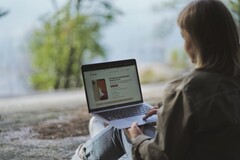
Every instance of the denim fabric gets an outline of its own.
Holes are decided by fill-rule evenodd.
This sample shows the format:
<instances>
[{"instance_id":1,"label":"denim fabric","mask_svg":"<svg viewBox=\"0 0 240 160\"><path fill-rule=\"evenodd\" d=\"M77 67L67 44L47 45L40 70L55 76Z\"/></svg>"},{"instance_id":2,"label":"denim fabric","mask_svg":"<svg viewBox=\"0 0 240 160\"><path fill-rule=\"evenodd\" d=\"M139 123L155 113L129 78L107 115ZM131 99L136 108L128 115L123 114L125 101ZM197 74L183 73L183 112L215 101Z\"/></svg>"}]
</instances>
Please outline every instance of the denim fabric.
<instances>
[{"instance_id":1,"label":"denim fabric","mask_svg":"<svg viewBox=\"0 0 240 160\"><path fill-rule=\"evenodd\" d=\"M124 136L125 138L125 136L122 131L111 126L109 126L103 130L97 135L91 139L87 141L85 145L84 146L86 149L86 155L87 159L92 160L106 160L110 158L113 160L116 159L120 158L121 156L125 154L124 147L124 142L122 138ZM131 147L130 145L125 145L126 147L130 146ZM126 150L131 150L130 148Z\"/></svg>"},{"instance_id":2,"label":"denim fabric","mask_svg":"<svg viewBox=\"0 0 240 160\"><path fill-rule=\"evenodd\" d=\"M111 126L108 126L98 134L86 142L84 146L86 149L86 156L88 160L107 160L111 159L112 160L116 160L123 156L125 154L127 155L128 159L128 160L132 160L132 154L131 149L132 147L131 140L129 140L122 129L118 129ZM154 136L155 132L155 128L151 126L147 125L144 130L144 134L146 134L152 137Z\"/></svg>"}]
</instances>

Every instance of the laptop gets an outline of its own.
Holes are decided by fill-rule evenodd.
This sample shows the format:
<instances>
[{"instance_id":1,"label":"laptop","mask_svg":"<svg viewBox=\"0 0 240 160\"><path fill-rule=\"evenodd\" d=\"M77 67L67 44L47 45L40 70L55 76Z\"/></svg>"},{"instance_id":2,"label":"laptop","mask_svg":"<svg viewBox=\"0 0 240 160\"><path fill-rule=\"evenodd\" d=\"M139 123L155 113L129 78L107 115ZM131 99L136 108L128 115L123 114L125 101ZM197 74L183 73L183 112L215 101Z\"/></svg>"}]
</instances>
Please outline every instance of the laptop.
<instances>
[{"instance_id":1,"label":"laptop","mask_svg":"<svg viewBox=\"0 0 240 160\"><path fill-rule=\"evenodd\" d=\"M157 121L157 116L155 115L150 117L146 120L143 120L144 115L153 107L148 104L144 103L143 100L137 67L136 59L127 59L125 60L113 61L109 62L89 64L82 65L81 68L87 102L88 108L90 115L94 116L115 127L120 129L125 128L129 128L134 121L141 125L149 123L153 123Z\"/></svg>"}]
</instances>

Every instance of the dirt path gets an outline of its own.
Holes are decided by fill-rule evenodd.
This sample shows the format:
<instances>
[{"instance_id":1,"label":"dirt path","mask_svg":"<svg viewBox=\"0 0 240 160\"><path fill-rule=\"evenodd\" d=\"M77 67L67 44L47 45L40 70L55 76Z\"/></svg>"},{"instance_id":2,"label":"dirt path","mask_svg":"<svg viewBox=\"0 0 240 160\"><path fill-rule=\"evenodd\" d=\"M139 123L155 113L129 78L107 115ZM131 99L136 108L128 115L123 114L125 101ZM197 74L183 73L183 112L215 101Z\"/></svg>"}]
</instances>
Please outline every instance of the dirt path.
<instances>
[{"instance_id":1,"label":"dirt path","mask_svg":"<svg viewBox=\"0 0 240 160\"><path fill-rule=\"evenodd\" d=\"M87 111L84 93L83 91L77 92L72 92L60 93L41 95L37 95L26 97L18 97L11 99L0 99L0 160L61 160L70 159L79 144L89 139L88 130L88 122L90 118ZM152 104L159 102L160 96L162 91L163 85L155 84L143 87L144 100Z\"/></svg>"},{"instance_id":2,"label":"dirt path","mask_svg":"<svg viewBox=\"0 0 240 160\"><path fill-rule=\"evenodd\" d=\"M53 159L69 159L73 155L74 151L80 143L85 142L89 138L88 133L88 123L89 117L84 106L80 109L76 109L56 111L29 112L4 114L1 115L0 126L0 159L3 160L29 160L44 159L48 160Z\"/></svg>"}]
</instances>

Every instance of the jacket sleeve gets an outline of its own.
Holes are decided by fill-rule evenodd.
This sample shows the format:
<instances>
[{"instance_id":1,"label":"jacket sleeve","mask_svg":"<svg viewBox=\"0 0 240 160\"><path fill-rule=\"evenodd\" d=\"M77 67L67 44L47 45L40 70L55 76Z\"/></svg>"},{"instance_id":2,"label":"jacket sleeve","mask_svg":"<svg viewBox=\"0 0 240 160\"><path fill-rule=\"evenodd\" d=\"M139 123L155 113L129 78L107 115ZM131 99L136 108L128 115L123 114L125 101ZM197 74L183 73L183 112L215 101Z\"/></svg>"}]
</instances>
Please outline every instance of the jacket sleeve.
<instances>
[{"instance_id":1,"label":"jacket sleeve","mask_svg":"<svg viewBox=\"0 0 240 160\"><path fill-rule=\"evenodd\" d=\"M147 160L168 160L168 158L162 150L157 146L154 147L154 143L155 144L151 138L147 136L143 135L139 136L135 139L131 142L133 142L133 146L132 151L134 153L133 155L133 159L136 160L142 160L140 159Z\"/></svg>"},{"instance_id":2,"label":"jacket sleeve","mask_svg":"<svg viewBox=\"0 0 240 160\"><path fill-rule=\"evenodd\" d=\"M176 87L171 86L166 89L164 93L163 104L163 111L158 113L158 119L156 133L154 138L152 139L149 137L142 135L138 136L136 139L132 140L132 147L133 159L138 160L156 160L181 159L186 156L191 138L190 134L191 134L191 118L191 111L188 99L186 95L184 94L182 90L176 90Z\"/></svg>"},{"instance_id":3,"label":"jacket sleeve","mask_svg":"<svg viewBox=\"0 0 240 160\"><path fill-rule=\"evenodd\" d=\"M161 133L162 132L158 132L159 129L157 129L156 133L155 138L152 139L152 138L145 135L141 135L134 139L132 139L132 147L133 159L136 160L168 160L168 158L164 152L163 139L162 139L163 137ZM160 126L160 124L156 125L159 126Z\"/></svg>"}]
</instances>

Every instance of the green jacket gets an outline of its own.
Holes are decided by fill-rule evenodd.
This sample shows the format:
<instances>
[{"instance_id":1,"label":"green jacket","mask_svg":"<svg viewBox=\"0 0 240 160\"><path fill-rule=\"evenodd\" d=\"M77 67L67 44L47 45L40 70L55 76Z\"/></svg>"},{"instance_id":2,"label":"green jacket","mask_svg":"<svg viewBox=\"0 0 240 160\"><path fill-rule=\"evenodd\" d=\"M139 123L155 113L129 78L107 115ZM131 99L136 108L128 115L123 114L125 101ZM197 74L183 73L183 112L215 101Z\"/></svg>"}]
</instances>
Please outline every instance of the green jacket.
<instances>
[{"instance_id":1,"label":"green jacket","mask_svg":"<svg viewBox=\"0 0 240 160\"><path fill-rule=\"evenodd\" d=\"M217 73L213 73L199 70L196 70L170 83L165 89L163 97L163 111L158 113L157 131L154 139L142 135L133 140L132 139L133 147L133 159L140 160L140 159L147 160L240 160L240 75L234 78L225 76Z\"/></svg>"}]
</instances>

